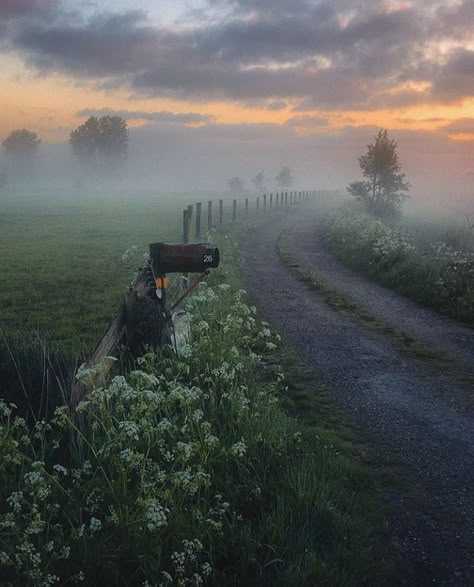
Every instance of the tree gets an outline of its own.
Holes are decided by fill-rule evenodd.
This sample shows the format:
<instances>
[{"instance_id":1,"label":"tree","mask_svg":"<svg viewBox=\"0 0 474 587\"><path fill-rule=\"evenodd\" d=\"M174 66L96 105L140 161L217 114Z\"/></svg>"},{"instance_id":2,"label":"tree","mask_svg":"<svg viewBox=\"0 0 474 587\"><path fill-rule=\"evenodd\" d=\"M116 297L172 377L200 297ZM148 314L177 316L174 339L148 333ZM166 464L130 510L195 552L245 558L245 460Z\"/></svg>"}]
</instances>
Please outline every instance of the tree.
<instances>
[{"instance_id":1,"label":"tree","mask_svg":"<svg viewBox=\"0 0 474 587\"><path fill-rule=\"evenodd\" d=\"M229 189L231 193L233 196L237 196L242 194L244 190L244 185L242 179L239 177L232 177L229 181L228 183Z\"/></svg>"},{"instance_id":2,"label":"tree","mask_svg":"<svg viewBox=\"0 0 474 587\"><path fill-rule=\"evenodd\" d=\"M15 129L4 140L2 143L5 149L5 154L10 157L21 158L30 158L35 155L40 144L41 140L36 133L25 129Z\"/></svg>"},{"instance_id":3,"label":"tree","mask_svg":"<svg viewBox=\"0 0 474 587\"><path fill-rule=\"evenodd\" d=\"M375 138L375 142L368 145L366 154L359 157L358 159L365 181L352 182L347 188L349 193L364 203L368 211L384 216L396 214L400 209L402 203L409 197L407 193L411 187L405 180L405 174L401 173L401 166L397 152L397 143L389 138L387 130L381 128Z\"/></svg>"},{"instance_id":4,"label":"tree","mask_svg":"<svg viewBox=\"0 0 474 587\"><path fill-rule=\"evenodd\" d=\"M264 190L264 170L261 170L260 172L256 174L254 178L252 179L252 183L253 183L257 192L258 193L262 193Z\"/></svg>"},{"instance_id":5,"label":"tree","mask_svg":"<svg viewBox=\"0 0 474 587\"><path fill-rule=\"evenodd\" d=\"M74 153L81 161L90 166L96 168L108 168L117 164L126 158L128 152L129 138L129 134L126 120L120 117L107 115L100 117L92 116L85 122L76 129L71 132L69 141Z\"/></svg>"},{"instance_id":6,"label":"tree","mask_svg":"<svg viewBox=\"0 0 474 587\"><path fill-rule=\"evenodd\" d=\"M291 169L285 165L280 171L276 177L276 181L278 185L281 189L288 188L293 184L294 178Z\"/></svg>"}]
</instances>

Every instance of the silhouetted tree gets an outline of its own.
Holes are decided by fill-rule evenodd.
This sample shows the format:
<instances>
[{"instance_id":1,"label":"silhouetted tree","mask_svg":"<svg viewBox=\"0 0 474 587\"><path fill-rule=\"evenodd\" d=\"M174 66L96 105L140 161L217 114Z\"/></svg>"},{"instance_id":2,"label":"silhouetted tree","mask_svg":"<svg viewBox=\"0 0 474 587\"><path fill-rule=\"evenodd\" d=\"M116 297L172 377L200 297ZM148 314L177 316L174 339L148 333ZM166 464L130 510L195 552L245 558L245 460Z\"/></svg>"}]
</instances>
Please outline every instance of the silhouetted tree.
<instances>
[{"instance_id":1,"label":"silhouetted tree","mask_svg":"<svg viewBox=\"0 0 474 587\"><path fill-rule=\"evenodd\" d=\"M241 178L239 177L232 177L229 181L228 183L229 189L231 193L233 196L237 196L242 194L244 190L244 184Z\"/></svg>"},{"instance_id":2,"label":"silhouetted tree","mask_svg":"<svg viewBox=\"0 0 474 587\"><path fill-rule=\"evenodd\" d=\"M278 185L281 189L288 188L293 184L294 178L291 169L285 165L280 171L276 177L276 181Z\"/></svg>"},{"instance_id":3,"label":"silhouetted tree","mask_svg":"<svg viewBox=\"0 0 474 587\"><path fill-rule=\"evenodd\" d=\"M2 143L5 149L5 154L10 157L17 157L22 158L34 156L36 153L41 141L36 133L25 129L15 129L4 140Z\"/></svg>"},{"instance_id":4,"label":"silhouetted tree","mask_svg":"<svg viewBox=\"0 0 474 587\"><path fill-rule=\"evenodd\" d=\"M252 182L254 185L257 192L258 193L262 193L264 190L264 170L261 170L260 172L256 174L252 180Z\"/></svg>"},{"instance_id":5,"label":"silhouetted tree","mask_svg":"<svg viewBox=\"0 0 474 587\"><path fill-rule=\"evenodd\" d=\"M120 117L107 115L100 117L92 116L85 122L76 129L71 132L69 142L71 145L74 153L80 160L94 168L109 168L124 160L128 154L129 134L126 120Z\"/></svg>"},{"instance_id":6,"label":"silhouetted tree","mask_svg":"<svg viewBox=\"0 0 474 587\"><path fill-rule=\"evenodd\" d=\"M399 211L402 203L409 197L407 193L410 187L409 183L405 181L405 174L401 173L401 166L397 152L397 145L395 141L389 138L387 130L380 129L373 143L368 145L366 154L358 158L359 164L366 180L351 183L347 188L350 194L363 203L369 211L379 215L392 215Z\"/></svg>"}]
</instances>

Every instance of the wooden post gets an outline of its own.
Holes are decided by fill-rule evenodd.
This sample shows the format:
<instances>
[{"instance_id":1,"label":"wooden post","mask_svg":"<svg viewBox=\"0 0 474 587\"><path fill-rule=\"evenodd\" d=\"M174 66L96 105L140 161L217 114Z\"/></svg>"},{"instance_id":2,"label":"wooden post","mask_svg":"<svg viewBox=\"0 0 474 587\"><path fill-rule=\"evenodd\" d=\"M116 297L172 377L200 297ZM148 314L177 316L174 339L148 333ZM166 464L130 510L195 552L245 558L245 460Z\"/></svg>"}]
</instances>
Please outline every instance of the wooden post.
<instances>
[{"instance_id":1,"label":"wooden post","mask_svg":"<svg viewBox=\"0 0 474 587\"><path fill-rule=\"evenodd\" d=\"M288 203L288 194L289 193L285 192L285 207Z\"/></svg>"},{"instance_id":2,"label":"wooden post","mask_svg":"<svg viewBox=\"0 0 474 587\"><path fill-rule=\"evenodd\" d=\"M185 243L189 243L190 239L190 222L189 209L185 209L184 211L183 209L183 242Z\"/></svg>"},{"instance_id":3,"label":"wooden post","mask_svg":"<svg viewBox=\"0 0 474 587\"><path fill-rule=\"evenodd\" d=\"M269 199L269 206L270 210L272 208L273 200L273 195L271 192Z\"/></svg>"},{"instance_id":4,"label":"wooden post","mask_svg":"<svg viewBox=\"0 0 474 587\"><path fill-rule=\"evenodd\" d=\"M222 225L223 221L223 201L221 198L219 201L219 224Z\"/></svg>"},{"instance_id":5,"label":"wooden post","mask_svg":"<svg viewBox=\"0 0 474 587\"><path fill-rule=\"evenodd\" d=\"M259 210L259 203L260 199L258 196L256 199L256 210L257 214Z\"/></svg>"},{"instance_id":6,"label":"wooden post","mask_svg":"<svg viewBox=\"0 0 474 587\"><path fill-rule=\"evenodd\" d=\"M235 222L237 214L237 201L235 198L233 201L233 208L232 221Z\"/></svg>"},{"instance_id":7,"label":"wooden post","mask_svg":"<svg viewBox=\"0 0 474 587\"><path fill-rule=\"evenodd\" d=\"M263 205L264 211L266 211L267 197L265 193L263 196Z\"/></svg>"},{"instance_id":8,"label":"wooden post","mask_svg":"<svg viewBox=\"0 0 474 587\"><path fill-rule=\"evenodd\" d=\"M290 192L290 205L294 204L293 203L293 192Z\"/></svg>"},{"instance_id":9,"label":"wooden post","mask_svg":"<svg viewBox=\"0 0 474 587\"><path fill-rule=\"evenodd\" d=\"M301 190L299 193L299 201L301 201Z\"/></svg>"},{"instance_id":10,"label":"wooden post","mask_svg":"<svg viewBox=\"0 0 474 587\"><path fill-rule=\"evenodd\" d=\"M248 217L249 206L249 202L248 198L245 198L245 216Z\"/></svg>"},{"instance_id":11,"label":"wooden post","mask_svg":"<svg viewBox=\"0 0 474 587\"><path fill-rule=\"evenodd\" d=\"M196 215L195 230L195 234L197 240L201 237L201 221L202 203L200 202L196 204Z\"/></svg>"},{"instance_id":12,"label":"wooden post","mask_svg":"<svg viewBox=\"0 0 474 587\"><path fill-rule=\"evenodd\" d=\"M208 229L209 231L212 227L212 201L208 201Z\"/></svg>"}]
</instances>

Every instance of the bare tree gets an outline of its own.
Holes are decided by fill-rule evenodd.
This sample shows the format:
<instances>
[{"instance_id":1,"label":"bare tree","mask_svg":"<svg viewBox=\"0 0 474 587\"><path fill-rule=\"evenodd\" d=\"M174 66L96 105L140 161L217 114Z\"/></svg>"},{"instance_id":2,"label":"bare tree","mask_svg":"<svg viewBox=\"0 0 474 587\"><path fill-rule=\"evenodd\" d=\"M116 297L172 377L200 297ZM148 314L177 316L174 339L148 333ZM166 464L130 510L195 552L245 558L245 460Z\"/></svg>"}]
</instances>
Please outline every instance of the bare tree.
<instances>
[{"instance_id":1,"label":"bare tree","mask_svg":"<svg viewBox=\"0 0 474 587\"><path fill-rule=\"evenodd\" d=\"M256 174L252 180L253 185L254 184L256 192L260 194L264 191L264 180L265 182L264 174L264 170L262 170Z\"/></svg>"},{"instance_id":2,"label":"bare tree","mask_svg":"<svg viewBox=\"0 0 474 587\"><path fill-rule=\"evenodd\" d=\"M278 186L282 189L289 188L293 184L294 180L291 169L286 165L282 167L282 168L276 177L276 181Z\"/></svg>"}]
</instances>

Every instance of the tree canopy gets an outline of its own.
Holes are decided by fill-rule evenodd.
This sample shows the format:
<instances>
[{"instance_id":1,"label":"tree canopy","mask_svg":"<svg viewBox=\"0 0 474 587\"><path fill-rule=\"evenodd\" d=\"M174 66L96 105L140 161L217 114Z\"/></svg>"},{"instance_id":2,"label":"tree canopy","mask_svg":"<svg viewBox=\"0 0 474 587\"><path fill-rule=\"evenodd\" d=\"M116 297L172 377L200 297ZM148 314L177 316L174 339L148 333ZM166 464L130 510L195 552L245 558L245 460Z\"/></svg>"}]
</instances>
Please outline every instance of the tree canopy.
<instances>
[{"instance_id":1,"label":"tree canopy","mask_svg":"<svg viewBox=\"0 0 474 587\"><path fill-rule=\"evenodd\" d=\"M364 203L368 210L379 215L390 215L399 211L402 203L408 198L409 184L405 179L405 174L401 173L401 166L397 152L397 144L394 140L389 138L387 130L380 129L373 143L368 145L366 154L359 157L358 159L365 181L352 182L347 188L350 194Z\"/></svg>"},{"instance_id":2,"label":"tree canopy","mask_svg":"<svg viewBox=\"0 0 474 587\"><path fill-rule=\"evenodd\" d=\"M289 188L293 184L294 178L291 171L290 167L284 165L276 177L276 182L280 188Z\"/></svg>"},{"instance_id":3,"label":"tree canopy","mask_svg":"<svg viewBox=\"0 0 474 587\"><path fill-rule=\"evenodd\" d=\"M25 129L16 129L11 132L4 140L2 144L4 145L6 155L17 157L33 156L36 152L41 142L41 140L36 133Z\"/></svg>"},{"instance_id":4,"label":"tree canopy","mask_svg":"<svg viewBox=\"0 0 474 587\"><path fill-rule=\"evenodd\" d=\"M81 161L94 167L108 167L122 161L126 158L128 152L129 138L129 134L126 120L120 117L106 115L99 117L91 116L87 121L71 132L69 143L72 147L74 153Z\"/></svg>"}]
</instances>

